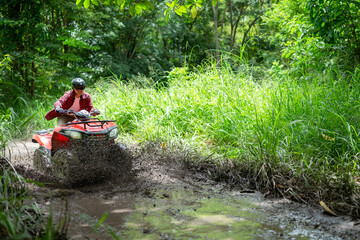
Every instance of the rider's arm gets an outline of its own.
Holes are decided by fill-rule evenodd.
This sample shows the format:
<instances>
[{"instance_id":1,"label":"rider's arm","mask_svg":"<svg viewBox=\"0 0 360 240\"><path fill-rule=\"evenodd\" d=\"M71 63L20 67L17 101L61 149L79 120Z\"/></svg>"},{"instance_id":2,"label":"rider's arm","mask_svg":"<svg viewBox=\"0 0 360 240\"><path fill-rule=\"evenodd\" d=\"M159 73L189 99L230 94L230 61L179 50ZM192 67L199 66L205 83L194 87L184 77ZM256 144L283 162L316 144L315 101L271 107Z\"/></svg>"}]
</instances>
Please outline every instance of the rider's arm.
<instances>
[{"instance_id":1,"label":"rider's arm","mask_svg":"<svg viewBox=\"0 0 360 240\"><path fill-rule=\"evenodd\" d=\"M70 108L73 102L72 100L71 102L71 96L72 98L71 92L73 91L69 91L65 93L59 100L54 103L54 109L53 109L46 114L45 117L48 120L54 119L60 115L60 113L55 110L59 108L59 107L65 109L66 109Z\"/></svg>"},{"instance_id":2,"label":"rider's arm","mask_svg":"<svg viewBox=\"0 0 360 240\"><path fill-rule=\"evenodd\" d=\"M71 105L67 107L63 105L67 103L68 103L70 98L71 98L71 95L73 90L65 92L65 94L58 100L54 103L55 110L58 107L67 109L67 108L71 107L72 103L71 104Z\"/></svg>"}]
</instances>

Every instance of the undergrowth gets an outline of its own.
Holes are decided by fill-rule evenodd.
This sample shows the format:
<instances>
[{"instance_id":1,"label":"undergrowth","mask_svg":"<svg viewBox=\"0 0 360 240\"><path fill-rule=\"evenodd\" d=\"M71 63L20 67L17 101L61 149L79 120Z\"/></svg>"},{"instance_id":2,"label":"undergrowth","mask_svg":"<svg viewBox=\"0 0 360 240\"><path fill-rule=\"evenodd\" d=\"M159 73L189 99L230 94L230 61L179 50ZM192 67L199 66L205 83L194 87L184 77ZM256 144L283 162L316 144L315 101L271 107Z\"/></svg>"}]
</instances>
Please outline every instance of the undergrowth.
<instances>
[{"instance_id":1,"label":"undergrowth","mask_svg":"<svg viewBox=\"0 0 360 240\"><path fill-rule=\"evenodd\" d=\"M66 239L66 232L63 232L56 228L53 223L53 217L51 214L47 217L44 216L36 205L30 201L31 198L28 193L28 188L26 182L27 180L20 176L9 162L4 158L0 156L0 239L42 239L46 240L55 239Z\"/></svg>"}]
</instances>

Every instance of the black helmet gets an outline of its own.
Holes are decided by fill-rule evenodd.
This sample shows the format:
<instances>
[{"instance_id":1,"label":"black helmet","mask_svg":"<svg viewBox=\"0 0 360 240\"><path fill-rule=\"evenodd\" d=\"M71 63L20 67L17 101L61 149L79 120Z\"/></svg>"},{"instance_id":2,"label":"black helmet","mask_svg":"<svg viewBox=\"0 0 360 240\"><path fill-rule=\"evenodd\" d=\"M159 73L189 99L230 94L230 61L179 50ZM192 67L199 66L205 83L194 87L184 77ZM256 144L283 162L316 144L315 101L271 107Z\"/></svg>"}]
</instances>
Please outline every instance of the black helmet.
<instances>
[{"instance_id":1,"label":"black helmet","mask_svg":"<svg viewBox=\"0 0 360 240\"><path fill-rule=\"evenodd\" d=\"M74 78L71 83L71 86L74 88L82 88L84 89L86 85L84 80L81 78Z\"/></svg>"}]
</instances>

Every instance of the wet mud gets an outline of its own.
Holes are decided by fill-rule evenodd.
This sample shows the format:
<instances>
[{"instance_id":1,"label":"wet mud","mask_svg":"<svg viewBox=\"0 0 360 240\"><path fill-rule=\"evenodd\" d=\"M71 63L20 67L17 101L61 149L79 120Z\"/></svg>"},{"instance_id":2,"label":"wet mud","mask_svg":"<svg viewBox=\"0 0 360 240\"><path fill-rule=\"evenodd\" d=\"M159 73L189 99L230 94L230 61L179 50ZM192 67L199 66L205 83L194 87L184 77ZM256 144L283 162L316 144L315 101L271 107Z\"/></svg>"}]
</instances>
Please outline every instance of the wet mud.
<instances>
[{"instance_id":1,"label":"wet mud","mask_svg":"<svg viewBox=\"0 0 360 240\"><path fill-rule=\"evenodd\" d=\"M11 160L17 171L25 177L45 184L45 188L30 183L30 195L35 196L31 201L36 203L45 214L53 214L56 224L62 224L66 218L65 230L70 239L230 239L360 239L360 223L348 216L328 216L317 203L311 205L294 202L284 198L268 199L261 193L248 188L246 182L238 184L238 187L230 186L226 183L211 180L206 174L189 169L187 163L192 156L182 151L164 147L157 143L151 143L129 146L127 150L132 160L131 170L125 175L118 165L107 177L76 186L66 187L58 184L52 175L34 169L32 165L32 156L38 145L27 142L18 142L10 145L5 156Z\"/></svg>"}]
</instances>

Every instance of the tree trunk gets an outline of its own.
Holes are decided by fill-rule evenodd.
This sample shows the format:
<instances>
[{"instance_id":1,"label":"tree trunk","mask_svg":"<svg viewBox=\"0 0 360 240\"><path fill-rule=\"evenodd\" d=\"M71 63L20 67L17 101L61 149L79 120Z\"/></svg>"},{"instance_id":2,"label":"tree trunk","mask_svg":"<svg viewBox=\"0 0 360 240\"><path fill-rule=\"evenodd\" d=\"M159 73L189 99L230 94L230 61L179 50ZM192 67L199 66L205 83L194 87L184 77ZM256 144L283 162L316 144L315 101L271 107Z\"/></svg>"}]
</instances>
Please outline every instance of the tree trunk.
<instances>
[{"instance_id":1,"label":"tree trunk","mask_svg":"<svg viewBox=\"0 0 360 240\"><path fill-rule=\"evenodd\" d=\"M138 45L142 39L143 32L145 28L146 23L142 24L136 33L132 47L131 54L129 59L132 59L134 56L136 49Z\"/></svg>"},{"instance_id":2,"label":"tree trunk","mask_svg":"<svg viewBox=\"0 0 360 240\"><path fill-rule=\"evenodd\" d=\"M249 25L248 29L245 31L242 42L242 47L245 43L245 42L247 35L251 29L255 24L256 22L260 17L256 17Z\"/></svg>"},{"instance_id":3,"label":"tree trunk","mask_svg":"<svg viewBox=\"0 0 360 240\"><path fill-rule=\"evenodd\" d=\"M220 67L220 44L218 30L218 12L219 0L217 0L215 7L213 4L214 20L214 25L215 37L216 53L215 51L216 59L216 66L218 70Z\"/></svg>"},{"instance_id":4,"label":"tree trunk","mask_svg":"<svg viewBox=\"0 0 360 240\"><path fill-rule=\"evenodd\" d=\"M220 24L221 27L219 28L221 29L220 32L219 37L221 40L223 31L225 20L226 12L227 8L226 7L226 3L224 9L224 10Z\"/></svg>"},{"instance_id":5,"label":"tree trunk","mask_svg":"<svg viewBox=\"0 0 360 240\"><path fill-rule=\"evenodd\" d=\"M239 22L246 8L246 5L244 4L241 5L240 13L238 17L237 17L235 21L233 19L233 7L232 0L229 0L229 7L230 25L230 51L232 52L233 49L235 44L237 30Z\"/></svg>"}]
</instances>

